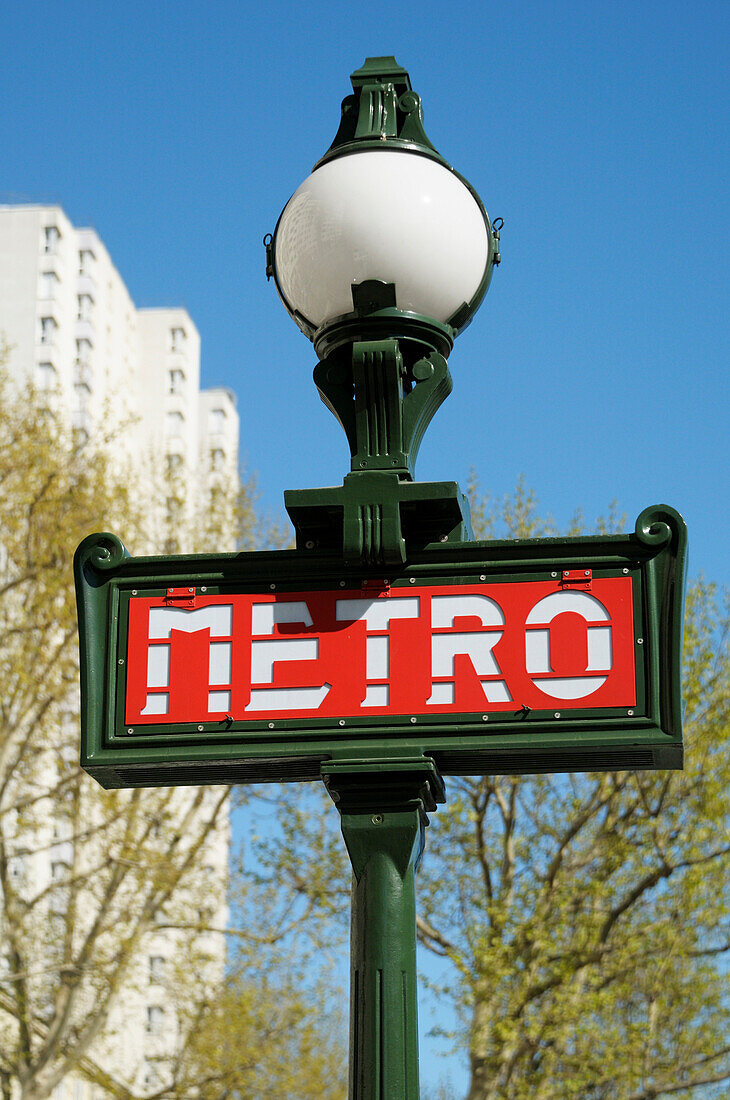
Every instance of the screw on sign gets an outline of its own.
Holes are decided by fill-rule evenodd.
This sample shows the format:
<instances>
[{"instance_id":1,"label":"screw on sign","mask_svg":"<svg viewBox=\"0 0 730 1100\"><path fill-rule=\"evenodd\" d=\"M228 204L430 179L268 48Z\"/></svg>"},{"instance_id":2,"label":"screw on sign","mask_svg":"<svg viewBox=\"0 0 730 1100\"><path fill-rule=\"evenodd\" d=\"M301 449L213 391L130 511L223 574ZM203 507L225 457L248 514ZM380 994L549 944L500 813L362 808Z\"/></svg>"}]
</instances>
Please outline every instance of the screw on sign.
<instances>
[{"instance_id":1,"label":"screw on sign","mask_svg":"<svg viewBox=\"0 0 730 1100\"><path fill-rule=\"evenodd\" d=\"M576 707L630 707L636 704L632 578L612 577L593 580L591 592L558 588L550 581L410 587L364 597L361 591L322 591L196 596L194 608L171 606L164 598L134 597L129 601L128 668L126 684L126 722L134 725L272 718L343 717L513 711Z\"/></svg>"}]
</instances>

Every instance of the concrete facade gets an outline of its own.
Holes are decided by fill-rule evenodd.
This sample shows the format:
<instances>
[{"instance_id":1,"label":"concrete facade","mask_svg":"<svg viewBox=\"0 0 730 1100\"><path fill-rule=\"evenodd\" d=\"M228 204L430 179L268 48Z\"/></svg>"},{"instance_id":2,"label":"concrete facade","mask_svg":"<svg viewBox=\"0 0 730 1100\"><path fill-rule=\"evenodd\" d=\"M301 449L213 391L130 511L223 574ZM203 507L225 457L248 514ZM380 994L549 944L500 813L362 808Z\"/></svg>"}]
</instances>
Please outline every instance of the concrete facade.
<instances>
[{"instance_id":1,"label":"concrete facade","mask_svg":"<svg viewBox=\"0 0 730 1100\"><path fill-rule=\"evenodd\" d=\"M200 335L185 309L138 309L95 230L74 227L59 206L0 206L0 337L8 344L7 361L12 376L45 391L63 414L80 444L99 442L99 434L111 435L114 458L136 486L148 491L157 519L149 547L130 547L133 553L183 551L175 534L183 520L194 523L216 492L237 488L239 421L234 394L223 388L200 391ZM93 1057L105 1071L140 1094L157 1092L164 1083L177 1038L174 970L182 964L180 953L190 951L190 937L161 923L146 939ZM194 950L200 962L200 982L214 984L224 968L229 832L227 815L206 843L196 881L186 900L199 924L218 931L197 931ZM21 869L37 890L64 879L68 841L57 821L38 821L32 856ZM54 1100L101 1100L107 1092L80 1076L69 1077L55 1089ZM191 789L179 789L173 798L170 822L184 815L192 796ZM218 542L218 550L233 549L231 537Z\"/></svg>"}]
</instances>

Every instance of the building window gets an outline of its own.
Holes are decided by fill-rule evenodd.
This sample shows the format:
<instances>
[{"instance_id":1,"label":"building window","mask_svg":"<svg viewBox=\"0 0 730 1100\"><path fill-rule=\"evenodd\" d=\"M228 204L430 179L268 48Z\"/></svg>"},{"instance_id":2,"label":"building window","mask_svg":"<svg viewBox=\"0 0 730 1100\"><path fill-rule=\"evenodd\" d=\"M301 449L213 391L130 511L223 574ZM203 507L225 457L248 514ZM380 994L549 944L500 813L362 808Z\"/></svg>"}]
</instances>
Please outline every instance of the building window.
<instances>
[{"instance_id":1,"label":"building window","mask_svg":"<svg viewBox=\"0 0 730 1100\"><path fill-rule=\"evenodd\" d=\"M209 429L211 433L218 433L223 431L225 426L226 414L225 410L222 408L214 408L210 410L209 419Z\"/></svg>"},{"instance_id":2,"label":"building window","mask_svg":"<svg viewBox=\"0 0 730 1100\"><path fill-rule=\"evenodd\" d=\"M223 450L219 448L216 448L211 451L211 469L214 471L219 471L223 469L225 460L225 454Z\"/></svg>"},{"instance_id":3,"label":"building window","mask_svg":"<svg viewBox=\"0 0 730 1100\"><path fill-rule=\"evenodd\" d=\"M184 328L180 327L173 327L170 331L170 350L173 352L178 352L182 350L186 339L186 334Z\"/></svg>"},{"instance_id":4,"label":"building window","mask_svg":"<svg viewBox=\"0 0 730 1100\"><path fill-rule=\"evenodd\" d=\"M90 386L86 383L83 382L75 384L74 388L76 396L77 406L81 411L86 411L89 402L90 394Z\"/></svg>"},{"instance_id":5,"label":"building window","mask_svg":"<svg viewBox=\"0 0 730 1100\"><path fill-rule=\"evenodd\" d=\"M165 417L165 432L168 438L178 438L183 434L184 417L181 412L176 411L174 412L168 412Z\"/></svg>"},{"instance_id":6,"label":"building window","mask_svg":"<svg viewBox=\"0 0 730 1100\"><path fill-rule=\"evenodd\" d=\"M145 1060L144 1067L144 1071L143 1084L146 1089L156 1089L162 1082L162 1077L160 1069L156 1063L150 1060Z\"/></svg>"},{"instance_id":7,"label":"building window","mask_svg":"<svg viewBox=\"0 0 730 1100\"><path fill-rule=\"evenodd\" d=\"M41 331L41 344L53 344L55 340L55 334L58 326L56 320L52 317L42 317L40 321Z\"/></svg>"},{"instance_id":8,"label":"building window","mask_svg":"<svg viewBox=\"0 0 730 1100\"><path fill-rule=\"evenodd\" d=\"M148 1033L158 1035L162 1033L164 1022L165 1013L164 1008L158 1005L149 1005L146 1009L146 1029Z\"/></svg>"},{"instance_id":9,"label":"building window","mask_svg":"<svg viewBox=\"0 0 730 1100\"><path fill-rule=\"evenodd\" d=\"M36 376L37 388L41 390L47 391L55 388L56 382L56 371L54 365L49 362L42 362L37 365Z\"/></svg>"},{"instance_id":10,"label":"building window","mask_svg":"<svg viewBox=\"0 0 730 1100\"><path fill-rule=\"evenodd\" d=\"M77 318L81 321L89 321L91 318L91 313L93 306L93 298L87 294L80 294L78 297L78 309Z\"/></svg>"},{"instance_id":11,"label":"building window","mask_svg":"<svg viewBox=\"0 0 730 1100\"><path fill-rule=\"evenodd\" d=\"M58 250L58 243L60 239L60 232L57 226L53 225L45 226L44 233L44 252L49 255L56 254Z\"/></svg>"},{"instance_id":12,"label":"building window","mask_svg":"<svg viewBox=\"0 0 730 1100\"><path fill-rule=\"evenodd\" d=\"M149 963L149 980L150 984L159 983L163 981L166 961L164 957L160 956L150 956L148 961Z\"/></svg>"},{"instance_id":13,"label":"building window","mask_svg":"<svg viewBox=\"0 0 730 1100\"><path fill-rule=\"evenodd\" d=\"M92 262L95 258L93 251L89 249L82 249L79 253L79 275L83 276L87 276L91 274Z\"/></svg>"},{"instance_id":14,"label":"building window","mask_svg":"<svg viewBox=\"0 0 730 1100\"><path fill-rule=\"evenodd\" d=\"M69 870L69 864L62 860L56 860L51 863L51 877L54 882L58 882L61 881L67 877Z\"/></svg>"},{"instance_id":15,"label":"building window","mask_svg":"<svg viewBox=\"0 0 730 1100\"><path fill-rule=\"evenodd\" d=\"M169 394L174 395L182 394L185 381L185 375L183 371L179 369L173 369L169 371Z\"/></svg>"},{"instance_id":16,"label":"building window","mask_svg":"<svg viewBox=\"0 0 730 1100\"><path fill-rule=\"evenodd\" d=\"M56 293L59 283L59 279L56 273L52 272L43 272L41 276L41 298L46 299L55 299Z\"/></svg>"},{"instance_id":17,"label":"building window","mask_svg":"<svg viewBox=\"0 0 730 1100\"><path fill-rule=\"evenodd\" d=\"M178 438L182 436L184 424L184 415L180 412L176 411L167 413L165 417L165 425L166 435L170 438Z\"/></svg>"}]
</instances>

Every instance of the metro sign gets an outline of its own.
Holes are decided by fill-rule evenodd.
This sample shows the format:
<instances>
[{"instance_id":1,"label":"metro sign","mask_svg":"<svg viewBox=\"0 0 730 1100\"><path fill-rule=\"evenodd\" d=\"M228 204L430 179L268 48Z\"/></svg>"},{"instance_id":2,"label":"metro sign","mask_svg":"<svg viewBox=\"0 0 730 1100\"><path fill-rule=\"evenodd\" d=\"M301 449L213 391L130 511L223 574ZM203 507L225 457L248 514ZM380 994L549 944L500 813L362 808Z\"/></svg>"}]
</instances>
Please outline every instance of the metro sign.
<instances>
[{"instance_id":1,"label":"metro sign","mask_svg":"<svg viewBox=\"0 0 730 1100\"><path fill-rule=\"evenodd\" d=\"M387 580L348 569L333 555L286 551L185 558L131 558L113 535L91 536L80 545L75 561L82 648L82 765L106 787L318 778L324 761L434 759L442 773L467 773L681 767L682 753L679 681L685 541L683 521L671 508L642 512L634 534L595 538L430 545L412 556L399 574Z\"/></svg>"},{"instance_id":2,"label":"metro sign","mask_svg":"<svg viewBox=\"0 0 730 1100\"><path fill-rule=\"evenodd\" d=\"M264 594L196 595L182 608L171 597L132 597L129 602L125 720L129 726L252 720L445 715L475 712L505 713L526 709L636 706L632 577L596 579L590 592L561 587L562 580L384 588L373 595L341 590Z\"/></svg>"}]
</instances>

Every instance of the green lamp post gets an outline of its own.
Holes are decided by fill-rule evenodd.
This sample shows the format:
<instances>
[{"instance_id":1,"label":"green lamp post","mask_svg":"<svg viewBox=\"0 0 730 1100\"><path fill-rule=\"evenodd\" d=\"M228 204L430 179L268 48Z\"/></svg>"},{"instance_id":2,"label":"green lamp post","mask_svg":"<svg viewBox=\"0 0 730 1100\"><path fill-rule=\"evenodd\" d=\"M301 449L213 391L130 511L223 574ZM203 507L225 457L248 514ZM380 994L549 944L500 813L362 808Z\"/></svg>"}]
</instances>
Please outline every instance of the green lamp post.
<instances>
[{"instance_id":1,"label":"green lamp post","mask_svg":"<svg viewBox=\"0 0 730 1100\"><path fill-rule=\"evenodd\" d=\"M472 188L434 151L423 130L419 100L393 57L370 58L354 75L335 142L287 204L267 245L267 267L291 316L313 343L319 360L314 373L319 393L346 430L352 467L339 488L291 490L284 497L298 537L296 550L169 558L130 557L116 535L95 533L81 543L75 557L81 644L82 766L106 788L322 779L339 811L352 869L350 1100L418 1100L415 871L423 850L427 815L446 799L441 774L488 774L682 767L681 650L686 531L679 513L663 504L643 510L631 535L474 542L466 502L455 482L415 482L414 465L422 435L452 386L445 358L483 298L498 259L498 232Z\"/></svg>"},{"instance_id":2,"label":"green lamp post","mask_svg":"<svg viewBox=\"0 0 730 1100\"><path fill-rule=\"evenodd\" d=\"M287 491L284 502L296 529L298 551L334 552L363 571L398 570L411 550L437 541L462 543L472 537L467 502L454 482L417 483L413 470L421 439L433 415L453 387L446 360L455 338L469 323L486 292L497 262L500 223L492 224L477 193L436 151L423 130L420 100L394 57L375 57L352 75L353 94L343 101L341 123L332 145L288 202L272 235L266 237L267 269L290 316L313 343L319 360L313 376L321 397L343 426L351 451L351 469L340 488ZM418 1093L415 900L414 873L423 851L427 813L446 797L442 778L430 758L407 759L370 759L323 763L322 777L340 812L343 835L353 868L350 1081L351 1100L416 1100Z\"/></svg>"},{"instance_id":3,"label":"green lamp post","mask_svg":"<svg viewBox=\"0 0 730 1100\"><path fill-rule=\"evenodd\" d=\"M404 563L407 546L470 537L467 503L454 483L415 483L414 466L423 433L452 386L446 359L459 332L468 325L485 294L498 259L499 221L492 225L476 192L435 150L423 130L420 98L411 88L408 73L391 57L376 57L352 74L353 94L343 101L341 123L333 144L285 206L272 237L267 235L267 274L274 277L279 295L296 324L312 341L320 361L313 374L321 397L343 426L351 451L351 470L340 489L288 491L284 499L297 533L297 548L340 549L346 562L391 567Z\"/></svg>"}]
</instances>

